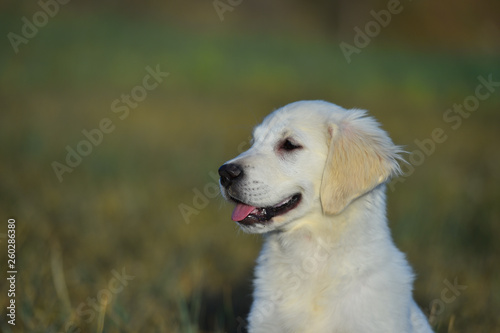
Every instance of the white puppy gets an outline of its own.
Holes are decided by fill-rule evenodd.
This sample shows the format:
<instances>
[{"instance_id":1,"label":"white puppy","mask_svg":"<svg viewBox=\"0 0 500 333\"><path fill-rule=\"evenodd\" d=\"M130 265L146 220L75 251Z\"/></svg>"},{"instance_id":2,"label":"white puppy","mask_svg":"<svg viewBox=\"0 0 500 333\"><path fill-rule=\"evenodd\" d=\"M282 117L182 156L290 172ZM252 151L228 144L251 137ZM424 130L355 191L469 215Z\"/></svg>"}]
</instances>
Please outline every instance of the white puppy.
<instances>
[{"instance_id":1,"label":"white puppy","mask_svg":"<svg viewBox=\"0 0 500 333\"><path fill-rule=\"evenodd\" d=\"M250 333L307 332L356 333L379 332L383 333L432 332L427 320L412 298L413 273L403 253L398 250L392 241L386 218L385 182L392 176L399 173L400 148L395 146L376 121L361 110L346 110L333 104L321 101L303 101L290 104L272 113L254 130L252 148L219 168L221 189L225 198L237 204L231 217L247 232L264 234L265 242L256 267L254 300L248 320Z\"/></svg>"}]
</instances>

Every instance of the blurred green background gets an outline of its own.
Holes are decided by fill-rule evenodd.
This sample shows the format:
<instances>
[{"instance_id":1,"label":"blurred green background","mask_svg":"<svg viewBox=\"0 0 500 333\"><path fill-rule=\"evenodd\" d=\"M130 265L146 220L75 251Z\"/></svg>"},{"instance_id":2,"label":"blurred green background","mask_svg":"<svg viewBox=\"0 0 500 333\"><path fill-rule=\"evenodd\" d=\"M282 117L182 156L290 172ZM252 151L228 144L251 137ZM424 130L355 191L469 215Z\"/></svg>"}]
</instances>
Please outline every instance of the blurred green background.
<instances>
[{"instance_id":1,"label":"blurred green background","mask_svg":"<svg viewBox=\"0 0 500 333\"><path fill-rule=\"evenodd\" d=\"M388 190L388 213L395 243L405 252L416 273L415 298L432 321L436 332L500 332L500 249L499 130L500 87L496 84L471 112L452 121L442 118L454 104L471 103L481 78L500 83L500 3L496 1L402 1L389 22L377 30L374 15L390 6L387 1L214 1L167 2L143 1L71 1L66 4L46 1L5 1L0 4L1 47L0 52L0 149L1 275L7 275L7 218L16 218L16 327L6 324L7 283L0 284L1 332L244 332L243 326L251 300L252 269L261 244L260 236L242 234L230 219L231 208L215 192L217 168L246 148L252 128L271 110L300 99L324 99L348 108L366 108L379 120L397 144L405 145L415 163L403 178ZM83 132L97 129L104 118L112 122L113 130L104 134L71 172L64 172L60 182L53 168L54 161L66 165L67 148L88 152ZM367 25L372 29L349 63L339 47L342 42L355 46L356 26L363 32ZM434 129L441 128L448 138L427 155L415 140L428 142ZM148 67L169 73L154 89L142 90ZM125 94L141 100L129 107L121 100ZM448 284L466 286L451 292Z\"/></svg>"}]
</instances>

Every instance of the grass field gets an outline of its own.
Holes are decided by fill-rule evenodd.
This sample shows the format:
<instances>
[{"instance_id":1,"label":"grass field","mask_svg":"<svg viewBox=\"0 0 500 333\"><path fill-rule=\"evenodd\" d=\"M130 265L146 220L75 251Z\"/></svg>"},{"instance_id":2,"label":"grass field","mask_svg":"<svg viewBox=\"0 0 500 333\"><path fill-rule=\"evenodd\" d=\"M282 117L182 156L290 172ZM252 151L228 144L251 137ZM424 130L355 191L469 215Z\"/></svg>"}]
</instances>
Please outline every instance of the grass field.
<instances>
[{"instance_id":1,"label":"grass field","mask_svg":"<svg viewBox=\"0 0 500 333\"><path fill-rule=\"evenodd\" d=\"M431 138L433 130L440 127L448 139L442 143L435 143L434 151L417 161L404 179L388 191L390 222L396 244L405 252L416 273L415 298L428 315L434 305L432 322L437 332L500 332L500 278L498 265L500 225L499 154L500 87L495 88L460 125L442 120L446 111L475 93L481 77L500 81L500 63L497 56L464 53L405 50L394 45L369 45L348 66L335 40L257 31L199 31L156 21L135 21L107 14L56 17L16 55L8 48L0 52L0 151L3 157L0 167L0 211L5 224L0 231L4 245L8 217L16 219L16 327L4 322L8 284L0 284L1 332L234 332L240 330L250 304L252 269L261 244L260 237L242 234L230 219L231 207L213 192L216 182L213 177L219 165L246 147L252 127L273 109L299 99L325 99L349 108L368 108L397 142L410 152L423 150L415 142ZM114 127L71 171L63 174L61 183L53 170L53 162L66 163L67 146L74 150L85 137L82 131L98 128L103 119L110 119ZM148 67L170 73L120 120L121 113L113 112L112 102L143 84ZM17 17L2 17L3 32L20 25ZM452 295L446 291L450 283L467 286ZM193 208L188 218L183 217L178 206ZM0 267L7 262L5 246L1 246Z\"/></svg>"}]
</instances>

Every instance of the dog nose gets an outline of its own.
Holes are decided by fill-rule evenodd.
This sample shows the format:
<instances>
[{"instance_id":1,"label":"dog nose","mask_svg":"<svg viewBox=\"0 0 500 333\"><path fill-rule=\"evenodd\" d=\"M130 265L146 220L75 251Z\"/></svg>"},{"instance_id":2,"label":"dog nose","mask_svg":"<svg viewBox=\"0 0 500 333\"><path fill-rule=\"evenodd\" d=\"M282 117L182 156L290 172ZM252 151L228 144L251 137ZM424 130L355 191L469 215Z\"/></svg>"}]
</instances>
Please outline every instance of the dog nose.
<instances>
[{"instance_id":1,"label":"dog nose","mask_svg":"<svg viewBox=\"0 0 500 333\"><path fill-rule=\"evenodd\" d=\"M220 176L220 182L222 186L226 188L230 186L234 180L242 176L243 175L243 171L240 165L231 163L229 164L225 164L220 167L218 171L218 172Z\"/></svg>"}]
</instances>

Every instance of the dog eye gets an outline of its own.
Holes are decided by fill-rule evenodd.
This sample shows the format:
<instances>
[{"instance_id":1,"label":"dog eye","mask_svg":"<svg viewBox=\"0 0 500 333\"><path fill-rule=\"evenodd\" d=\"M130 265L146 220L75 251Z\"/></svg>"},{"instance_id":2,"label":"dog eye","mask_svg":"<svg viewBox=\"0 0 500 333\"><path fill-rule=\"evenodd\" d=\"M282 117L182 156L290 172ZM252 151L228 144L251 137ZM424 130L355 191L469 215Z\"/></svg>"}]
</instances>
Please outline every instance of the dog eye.
<instances>
[{"instance_id":1,"label":"dog eye","mask_svg":"<svg viewBox=\"0 0 500 333\"><path fill-rule=\"evenodd\" d=\"M301 146L293 143L288 139L287 139L281 144L280 148L281 150L290 151L297 149L303 148Z\"/></svg>"}]
</instances>

